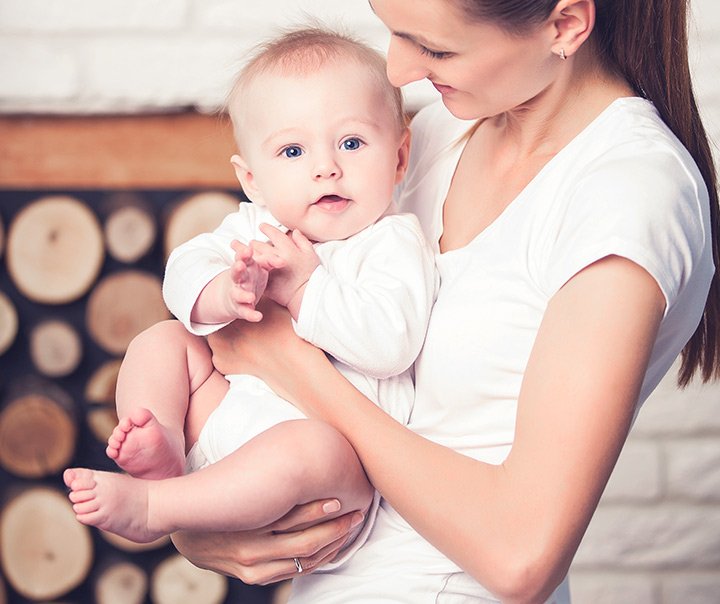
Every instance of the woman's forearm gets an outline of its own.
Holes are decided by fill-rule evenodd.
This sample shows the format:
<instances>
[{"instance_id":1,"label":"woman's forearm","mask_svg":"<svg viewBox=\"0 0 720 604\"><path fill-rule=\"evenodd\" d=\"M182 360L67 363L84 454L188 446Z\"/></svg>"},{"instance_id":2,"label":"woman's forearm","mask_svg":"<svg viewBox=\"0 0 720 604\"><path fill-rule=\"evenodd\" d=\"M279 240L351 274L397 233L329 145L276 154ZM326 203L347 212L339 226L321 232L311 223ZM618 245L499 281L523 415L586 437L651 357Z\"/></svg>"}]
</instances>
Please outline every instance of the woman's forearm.
<instances>
[{"instance_id":1,"label":"woman's forearm","mask_svg":"<svg viewBox=\"0 0 720 604\"><path fill-rule=\"evenodd\" d=\"M321 354L294 354L282 380L286 396L306 412L330 423L349 440L357 452L372 483L394 508L424 537L504 601L543 601L563 578L595 508L627 434L638 393L665 302L653 279L637 266L617 258L586 270L563 289L549 306L528 365L520 397L514 445L504 464L495 466L477 461L423 438L393 420L351 386Z\"/></svg>"}]
</instances>

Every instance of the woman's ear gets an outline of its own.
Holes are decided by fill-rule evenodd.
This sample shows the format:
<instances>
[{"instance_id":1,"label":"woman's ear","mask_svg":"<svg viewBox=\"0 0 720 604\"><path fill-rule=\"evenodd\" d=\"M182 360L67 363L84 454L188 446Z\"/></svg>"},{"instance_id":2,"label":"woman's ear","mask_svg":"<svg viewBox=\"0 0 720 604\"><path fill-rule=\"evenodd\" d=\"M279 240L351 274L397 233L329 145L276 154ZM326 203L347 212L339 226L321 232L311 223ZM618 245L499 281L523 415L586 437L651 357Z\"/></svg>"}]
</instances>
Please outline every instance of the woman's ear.
<instances>
[{"instance_id":1,"label":"woman's ear","mask_svg":"<svg viewBox=\"0 0 720 604\"><path fill-rule=\"evenodd\" d=\"M401 182L405 175L408 166L411 138L411 132L409 128L405 128L403 132L397 155L398 161L396 168L395 184Z\"/></svg>"},{"instance_id":2,"label":"woman's ear","mask_svg":"<svg viewBox=\"0 0 720 604\"><path fill-rule=\"evenodd\" d=\"M553 42L552 52L564 58L571 56L579 49L589 36L595 24L595 2L591 0L560 0L550 18L553 25L555 38Z\"/></svg>"},{"instance_id":3,"label":"woman's ear","mask_svg":"<svg viewBox=\"0 0 720 604\"><path fill-rule=\"evenodd\" d=\"M253 174L249 167L242 157L236 154L232 156L230 160L235 172L237 178L246 196L253 202L259 205L265 205L264 200L260 191L256 185Z\"/></svg>"}]
</instances>

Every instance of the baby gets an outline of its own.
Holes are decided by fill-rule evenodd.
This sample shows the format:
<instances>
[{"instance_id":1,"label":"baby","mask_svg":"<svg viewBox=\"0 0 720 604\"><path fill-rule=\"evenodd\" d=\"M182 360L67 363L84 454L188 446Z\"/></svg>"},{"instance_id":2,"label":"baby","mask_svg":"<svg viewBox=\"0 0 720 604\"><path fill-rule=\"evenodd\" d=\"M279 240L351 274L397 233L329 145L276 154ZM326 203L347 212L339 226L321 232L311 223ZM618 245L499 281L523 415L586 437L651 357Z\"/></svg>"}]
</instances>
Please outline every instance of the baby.
<instances>
[{"instance_id":1,"label":"baby","mask_svg":"<svg viewBox=\"0 0 720 604\"><path fill-rule=\"evenodd\" d=\"M394 213L392 189L404 176L410 147L400 93L388 83L382 56L347 36L319 29L295 30L265 45L240 72L227 102L239 151L231 160L243 189L253 203L244 203L212 233L200 235L176 249L169 257L164 285L165 300L179 321L163 322L137 337L128 350L118 380L117 399L119 423L109 441L107 452L128 475L77 468L66 470L64 477L78 520L143 543L180 529L234 531L266 526L300 503L329 498L339 499L342 511L367 510L364 526L356 527L356 534L367 535L378 499L349 443L327 424L306 418L259 379L248 375L220 375L212 366L211 353L203 337L234 320L260 321L262 317L255 305L262 295L288 308L297 334L330 354L345 376L398 421L407 423L413 400L411 366L422 345L436 286L433 254L414 216Z\"/></svg>"}]
</instances>

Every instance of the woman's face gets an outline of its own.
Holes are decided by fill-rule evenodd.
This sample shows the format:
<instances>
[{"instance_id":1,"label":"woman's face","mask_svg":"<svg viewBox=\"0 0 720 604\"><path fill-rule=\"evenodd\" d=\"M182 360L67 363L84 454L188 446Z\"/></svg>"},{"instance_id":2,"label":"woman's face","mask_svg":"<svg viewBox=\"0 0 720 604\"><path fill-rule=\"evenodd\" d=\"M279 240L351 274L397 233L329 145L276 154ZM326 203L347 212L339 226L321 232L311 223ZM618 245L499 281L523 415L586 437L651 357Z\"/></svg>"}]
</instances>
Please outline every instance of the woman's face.
<instances>
[{"instance_id":1,"label":"woman's face","mask_svg":"<svg viewBox=\"0 0 720 604\"><path fill-rule=\"evenodd\" d=\"M391 39L388 50L388 77L397 87L427 77L442 95L443 102L451 113L462 119L475 119L494 116L529 103L551 85L557 75L560 60L551 50L556 33L553 22L543 23L524 35L511 35L494 24L470 20L451 0L424 0L420 2L408 2L404 0L369 0L373 10L391 32Z\"/></svg>"}]
</instances>

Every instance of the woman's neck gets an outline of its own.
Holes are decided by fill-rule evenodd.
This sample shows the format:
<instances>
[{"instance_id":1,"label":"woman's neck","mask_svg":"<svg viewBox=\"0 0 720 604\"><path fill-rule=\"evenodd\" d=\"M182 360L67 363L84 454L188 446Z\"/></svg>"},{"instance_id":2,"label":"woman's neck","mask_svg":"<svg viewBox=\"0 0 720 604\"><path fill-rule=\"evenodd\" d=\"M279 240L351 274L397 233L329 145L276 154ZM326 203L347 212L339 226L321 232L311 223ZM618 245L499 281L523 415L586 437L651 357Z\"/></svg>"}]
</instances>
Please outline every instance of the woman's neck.
<instances>
[{"instance_id":1,"label":"woman's neck","mask_svg":"<svg viewBox=\"0 0 720 604\"><path fill-rule=\"evenodd\" d=\"M492 129L498 150L516 161L523 158L553 156L564 147L608 106L616 99L634 95L631 87L622 79L599 66L590 53L581 51L565 67L560 76L548 87L538 95L517 108L489 119L482 125L488 129Z\"/></svg>"}]
</instances>

